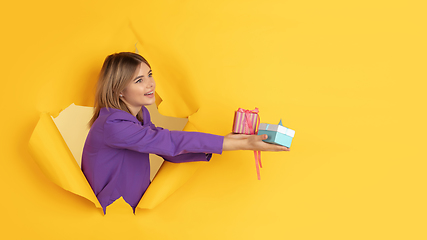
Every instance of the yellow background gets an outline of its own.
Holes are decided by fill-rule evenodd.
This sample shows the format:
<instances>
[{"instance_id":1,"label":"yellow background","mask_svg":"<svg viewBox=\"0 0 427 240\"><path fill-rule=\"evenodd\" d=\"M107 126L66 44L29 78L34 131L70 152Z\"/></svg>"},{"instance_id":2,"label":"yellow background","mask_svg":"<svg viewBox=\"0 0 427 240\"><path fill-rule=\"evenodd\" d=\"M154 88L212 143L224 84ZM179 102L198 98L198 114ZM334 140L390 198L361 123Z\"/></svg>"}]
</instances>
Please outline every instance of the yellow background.
<instances>
[{"instance_id":1,"label":"yellow background","mask_svg":"<svg viewBox=\"0 0 427 240\"><path fill-rule=\"evenodd\" d=\"M3 2L0 12L1 28L1 62L2 84L0 96L3 111L1 121L1 239L330 239L426 239L426 155L425 151L426 117L426 7L423 1L241 1L89 1L46 1ZM140 51L150 62L158 85L157 92L163 100L158 109L167 116L188 117L191 127L208 133L225 134L231 130L233 113L237 108L260 108L262 122L277 123L282 117L284 125L296 131L291 151L287 153L262 153L261 181L257 180L252 152L227 152L199 168L189 182L154 210L138 210L135 216L124 202L113 203L105 217L90 201L63 190L45 177L28 153L27 144L41 111L55 115L71 104L91 106L96 76L106 55L119 51L133 51L138 40Z\"/></svg>"}]
</instances>

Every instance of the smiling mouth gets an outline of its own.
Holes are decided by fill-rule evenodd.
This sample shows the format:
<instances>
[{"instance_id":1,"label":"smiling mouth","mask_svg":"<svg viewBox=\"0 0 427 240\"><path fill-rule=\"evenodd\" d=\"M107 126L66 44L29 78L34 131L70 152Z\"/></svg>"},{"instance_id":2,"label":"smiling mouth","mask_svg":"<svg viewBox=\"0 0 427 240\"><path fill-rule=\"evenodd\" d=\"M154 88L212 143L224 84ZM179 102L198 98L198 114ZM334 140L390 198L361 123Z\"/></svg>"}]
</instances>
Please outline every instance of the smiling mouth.
<instances>
[{"instance_id":1,"label":"smiling mouth","mask_svg":"<svg viewBox=\"0 0 427 240\"><path fill-rule=\"evenodd\" d=\"M150 91L152 92L149 92L143 95L148 96L155 94L154 93L154 91Z\"/></svg>"}]
</instances>

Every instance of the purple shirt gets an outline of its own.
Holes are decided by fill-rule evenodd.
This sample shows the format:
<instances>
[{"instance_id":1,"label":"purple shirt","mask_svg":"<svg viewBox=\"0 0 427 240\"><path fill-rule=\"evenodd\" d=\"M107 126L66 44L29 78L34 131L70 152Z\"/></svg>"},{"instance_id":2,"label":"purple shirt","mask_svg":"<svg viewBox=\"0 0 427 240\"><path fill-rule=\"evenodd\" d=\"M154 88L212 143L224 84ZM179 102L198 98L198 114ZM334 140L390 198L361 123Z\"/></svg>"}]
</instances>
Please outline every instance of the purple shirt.
<instances>
[{"instance_id":1,"label":"purple shirt","mask_svg":"<svg viewBox=\"0 0 427 240\"><path fill-rule=\"evenodd\" d=\"M195 132L171 131L158 127L151 123L149 112L146 108L142 106L143 118L143 124L134 116L122 110L111 108L102 108L99 115L90 130L84 146L82 160L82 170L106 214L106 207L122 196L127 203L131 205L134 210L150 183L150 172L149 153L159 155L167 161L178 163L196 161L209 161L213 153L221 154L224 136Z\"/></svg>"}]
</instances>

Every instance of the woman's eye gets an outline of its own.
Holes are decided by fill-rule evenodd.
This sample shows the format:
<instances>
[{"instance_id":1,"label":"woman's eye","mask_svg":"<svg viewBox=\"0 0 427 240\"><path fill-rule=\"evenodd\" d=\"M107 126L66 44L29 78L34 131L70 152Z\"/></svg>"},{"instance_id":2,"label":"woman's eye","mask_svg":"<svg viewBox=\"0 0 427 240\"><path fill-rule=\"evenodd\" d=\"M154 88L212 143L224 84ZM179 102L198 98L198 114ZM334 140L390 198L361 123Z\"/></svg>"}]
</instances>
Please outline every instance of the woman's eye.
<instances>
[{"instance_id":1,"label":"woman's eye","mask_svg":"<svg viewBox=\"0 0 427 240\"><path fill-rule=\"evenodd\" d=\"M151 74L150 72L149 77L152 77L152 73Z\"/></svg>"},{"instance_id":2,"label":"woman's eye","mask_svg":"<svg viewBox=\"0 0 427 240\"><path fill-rule=\"evenodd\" d=\"M141 83L142 81L142 79L140 79L135 82L136 83Z\"/></svg>"}]
</instances>

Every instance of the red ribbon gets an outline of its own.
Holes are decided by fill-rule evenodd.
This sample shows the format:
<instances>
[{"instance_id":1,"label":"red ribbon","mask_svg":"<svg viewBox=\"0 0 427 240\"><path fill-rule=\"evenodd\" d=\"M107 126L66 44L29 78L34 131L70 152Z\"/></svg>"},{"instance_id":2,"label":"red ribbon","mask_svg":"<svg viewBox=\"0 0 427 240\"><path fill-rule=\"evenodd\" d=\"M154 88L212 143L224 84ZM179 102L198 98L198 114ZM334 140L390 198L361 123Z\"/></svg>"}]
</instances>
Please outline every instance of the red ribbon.
<instances>
[{"instance_id":1,"label":"red ribbon","mask_svg":"<svg viewBox=\"0 0 427 240\"><path fill-rule=\"evenodd\" d=\"M245 132L247 134L255 134L255 130L254 130L250 121L249 120L250 115L251 113L254 114L258 115L258 114L259 112L258 108L256 108L253 110L247 110L240 108L239 107L238 112L245 113L245 120L246 118L245 125L246 125ZM258 116L258 120L259 120L259 116ZM259 126L259 123L258 124ZM257 127L258 129L258 126Z\"/></svg>"},{"instance_id":2,"label":"red ribbon","mask_svg":"<svg viewBox=\"0 0 427 240\"><path fill-rule=\"evenodd\" d=\"M246 126L245 131L246 129L245 133L250 134L257 134L260 122L260 118L258 114L259 112L258 108L256 108L253 110L248 110L240 108L239 107L238 112L246 113L245 114L245 120L246 118L245 124ZM260 167L262 168L261 158L260 151L254 151L255 162L256 164L256 168L258 180L260 180ZM256 129L253 129L252 124L249 120L250 114L252 114L250 113L255 114L258 116L256 125Z\"/></svg>"}]
</instances>

